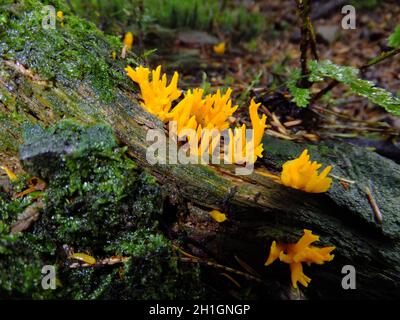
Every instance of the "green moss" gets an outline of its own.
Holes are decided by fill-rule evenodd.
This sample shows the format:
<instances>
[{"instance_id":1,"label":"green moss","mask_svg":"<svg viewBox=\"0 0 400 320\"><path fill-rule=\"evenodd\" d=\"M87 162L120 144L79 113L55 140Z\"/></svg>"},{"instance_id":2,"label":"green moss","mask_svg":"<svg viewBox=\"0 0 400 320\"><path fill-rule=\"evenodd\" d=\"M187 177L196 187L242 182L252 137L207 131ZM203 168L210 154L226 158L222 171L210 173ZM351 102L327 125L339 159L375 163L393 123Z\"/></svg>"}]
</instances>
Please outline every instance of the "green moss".
<instances>
[{"instance_id":1,"label":"green moss","mask_svg":"<svg viewBox=\"0 0 400 320\"><path fill-rule=\"evenodd\" d=\"M16 201L5 195L0 198L0 296L24 298L120 299L171 299L201 296L202 291L198 266L179 263L169 240L159 231L158 222L161 217L163 205L160 189L153 177L138 168L134 162L125 155L125 149L118 146L110 128L104 125L85 126L72 121L63 121L45 130L37 126L26 126L25 143L21 148L23 163L30 173L37 173L49 183L43 197L45 205L38 221L22 234L10 236L11 225L22 211L33 200L29 196ZM64 248L65 244L76 252L87 252L99 260L117 255L128 257L129 261L124 264L71 268L72 260L68 259ZM40 284L42 278L41 269L44 265L54 265L57 269L57 278L62 285L55 290L43 290ZM16 191L26 188L26 176L14 185Z\"/></svg>"},{"instance_id":2,"label":"green moss","mask_svg":"<svg viewBox=\"0 0 400 320\"><path fill-rule=\"evenodd\" d=\"M12 298L21 298L46 299L54 297L59 293L51 290L42 290L41 283L43 276L41 272L43 266L50 264L51 259L47 259L55 252L55 246L50 243L45 244L41 242L39 238L33 235L28 234L24 235L20 234L12 235L9 234L9 227L0 218L0 295L3 299Z\"/></svg>"},{"instance_id":3,"label":"green moss","mask_svg":"<svg viewBox=\"0 0 400 320\"><path fill-rule=\"evenodd\" d=\"M43 77L49 80L55 79L59 82L75 88L79 86L80 81L91 83L94 90L102 100L109 102L114 99L113 90L115 84L125 80L122 70L123 65L111 60L111 51L119 52L122 47L121 41L116 37L106 36L97 29L94 24L71 15L67 7L60 1L50 1L42 2L34 0L23 0L16 3L0 4L1 13L0 22L4 27L0 33L1 42L0 47L0 56L10 59L16 59L24 65L36 71ZM47 11L41 12L45 4L55 5L56 10L61 9L64 13L64 20L63 25L57 20L56 29L46 29L42 27L42 20L46 18Z\"/></svg>"},{"instance_id":4,"label":"green moss","mask_svg":"<svg viewBox=\"0 0 400 320\"><path fill-rule=\"evenodd\" d=\"M136 170L136 164L125 155L125 149L118 148L110 128L103 125L85 126L69 121L63 121L48 130L43 130L37 127L28 128L26 144L21 148L24 166L31 172L40 175L49 182L45 198L46 208L44 216L36 226L35 232L44 233L53 240L60 244L67 243L77 248L94 250L113 238L120 232L144 226L149 227L155 223L160 213L161 196L158 188L153 180L146 173Z\"/></svg>"},{"instance_id":5,"label":"green moss","mask_svg":"<svg viewBox=\"0 0 400 320\"><path fill-rule=\"evenodd\" d=\"M0 187L0 225L3 223L3 228L0 226L0 235L3 229L4 235L10 230L9 225L16 221L18 214L20 213L31 203L32 199L29 195L22 198L18 198L14 199L11 195L4 192ZM27 183L29 176L24 174L23 175L19 175L18 180L12 183L13 192L16 193L22 192L24 190L28 187Z\"/></svg>"},{"instance_id":6,"label":"green moss","mask_svg":"<svg viewBox=\"0 0 400 320\"><path fill-rule=\"evenodd\" d=\"M61 275L62 282L73 284L64 291L73 299L183 299L189 296L195 298L201 297L203 293L200 283L199 269L196 267L179 264L174 254L170 241L160 234L156 234L145 230L139 230L132 233L125 233L104 249L111 255L119 254L130 258L128 262L120 265L118 269L108 267L93 269L87 268L74 270Z\"/></svg>"},{"instance_id":7,"label":"green moss","mask_svg":"<svg viewBox=\"0 0 400 320\"><path fill-rule=\"evenodd\" d=\"M28 296L34 299L47 298L51 295L52 291L42 290L42 294L40 294L38 289L40 286L42 277L41 270L45 263L43 263L37 255L29 254L23 254L23 249L18 251L19 255L9 255L0 263L2 270L6 270L6 272L1 272L0 279L1 286L0 291L2 298L23 298ZM12 248L15 250L19 248Z\"/></svg>"},{"instance_id":8,"label":"green moss","mask_svg":"<svg viewBox=\"0 0 400 320\"><path fill-rule=\"evenodd\" d=\"M16 140L21 136L22 128L21 123L18 115L10 114L4 114L0 113L0 152L7 153L17 153L17 146L16 142L23 142Z\"/></svg>"},{"instance_id":9,"label":"green moss","mask_svg":"<svg viewBox=\"0 0 400 320\"><path fill-rule=\"evenodd\" d=\"M201 290L199 268L191 266L183 265L179 263L170 243L162 234L153 234L143 230L139 230L134 233L125 234L106 249L120 254L131 256L131 259L125 264L122 275L124 281L133 284L121 292L122 297L138 299L184 299L188 297L192 299L198 299L205 293Z\"/></svg>"}]
</instances>

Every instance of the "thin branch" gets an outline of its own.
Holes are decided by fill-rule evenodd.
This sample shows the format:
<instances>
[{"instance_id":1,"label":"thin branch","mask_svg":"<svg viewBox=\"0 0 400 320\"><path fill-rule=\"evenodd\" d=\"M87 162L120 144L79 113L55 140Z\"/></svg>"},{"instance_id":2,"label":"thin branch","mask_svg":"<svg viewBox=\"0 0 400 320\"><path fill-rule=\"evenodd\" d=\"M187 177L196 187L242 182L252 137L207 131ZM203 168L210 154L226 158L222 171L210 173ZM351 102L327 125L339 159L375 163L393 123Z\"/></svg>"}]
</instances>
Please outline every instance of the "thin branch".
<instances>
[{"instance_id":1,"label":"thin branch","mask_svg":"<svg viewBox=\"0 0 400 320\"><path fill-rule=\"evenodd\" d=\"M310 72L309 72L307 59L308 53L308 49L310 42L310 35L308 23L311 6L310 5L310 0L297 0L297 4L300 14L302 21L300 29L301 29L300 51L301 53L300 59L301 67L301 72L302 78L299 82L298 86L302 88L310 88L311 84L308 79Z\"/></svg>"},{"instance_id":2,"label":"thin branch","mask_svg":"<svg viewBox=\"0 0 400 320\"><path fill-rule=\"evenodd\" d=\"M313 96L310 101L310 104L312 104L318 100L323 96L330 91L340 83L336 80L332 80L326 87L322 89L318 92L315 94Z\"/></svg>"},{"instance_id":3,"label":"thin branch","mask_svg":"<svg viewBox=\"0 0 400 320\"><path fill-rule=\"evenodd\" d=\"M319 57L317 49L316 35L315 32L310 16L308 14L307 20L307 24L309 32L310 40L310 44L311 52L315 60L319 61ZM310 12L311 10L311 1L310 3Z\"/></svg>"},{"instance_id":4,"label":"thin branch","mask_svg":"<svg viewBox=\"0 0 400 320\"><path fill-rule=\"evenodd\" d=\"M396 55L400 53L400 48L399 48L386 52L382 53L381 55L371 60L366 64L360 67L359 69L362 71L387 59Z\"/></svg>"},{"instance_id":5,"label":"thin branch","mask_svg":"<svg viewBox=\"0 0 400 320\"><path fill-rule=\"evenodd\" d=\"M260 283L264 282L259 278L244 272L225 266L211 261L194 258L184 257L178 257L179 261L191 263L195 263L202 264L232 273L242 276L248 280L252 280Z\"/></svg>"},{"instance_id":6,"label":"thin branch","mask_svg":"<svg viewBox=\"0 0 400 320\"><path fill-rule=\"evenodd\" d=\"M400 53L400 48L395 49L382 54L376 58L375 58L371 60L367 63L359 68L362 71L364 71L370 67L379 63L383 61ZM322 89L314 95L310 101L310 104L314 103L327 93L337 86L339 82L335 80L332 80L326 87Z\"/></svg>"},{"instance_id":7,"label":"thin branch","mask_svg":"<svg viewBox=\"0 0 400 320\"><path fill-rule=\"evenodd\" d=\"M365 190L369 202L373 210L376 220L379 224L382 224L383 221L382 214L375 200L374 196L373 196L370 188L366 186Z\"/></svg>"}]
</instances>

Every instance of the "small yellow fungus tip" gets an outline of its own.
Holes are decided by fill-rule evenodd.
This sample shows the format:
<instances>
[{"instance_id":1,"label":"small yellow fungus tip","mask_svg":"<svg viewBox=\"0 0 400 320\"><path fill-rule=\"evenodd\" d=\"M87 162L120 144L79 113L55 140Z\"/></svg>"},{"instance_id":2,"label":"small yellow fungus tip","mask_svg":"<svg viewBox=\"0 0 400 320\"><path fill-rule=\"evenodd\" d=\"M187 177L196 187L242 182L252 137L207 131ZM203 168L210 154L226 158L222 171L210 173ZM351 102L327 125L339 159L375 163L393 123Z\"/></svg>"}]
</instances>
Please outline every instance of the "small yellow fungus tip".
<instances>
[{"instance_id":1,"label":"small yellow fungus tip","mask_svg":"<svg viewBox=\"0 0 400 320\"><path fill-rule=\"evenodd\" d=\"M283 164L281 176L281 181L283 185L296 189L298 189L312 193L322 193L327 191L331 187L332 179L327 177L333 166L328 166L319 174L318 169L323 165L316 162L311 162L307 149L305 149L299 157Z\"/></svg>"},{"instance_id":2,"label":"small yellow fungus tip","mask_svg":"<svg viewBox=\"0 0 400 320\"><path fill-rule=\"evenodd\" d=\"M132 32L127 32L124 37L124 41L123 39L124 45L128 48L126 49L130 49L132 48L134 39L133 34Z\"/></svg>"},{"instance_id":3,"label":"small yellow fungus tip","mask_svg":"<svg viewBox=\"0 0 400 320\"><path fill-rule=\"evenodd\" d=\"M226 214L221 212L217 210L213 210L209 212L209 214L213 219L219 223L221 223L227 220Z\"/></svg>"},{"instance_id":4,"label":"small yellow fungus tip","mask_svg":"<svg viewBox=\"0 0 400 320\"><path fill-rule=\"evenodd\" d=\"M308 264L314 263L319 264L333 260L334 255L330 254L335 248L334 246L321 248L310 245L319 240L319 236L312 234L312 231L304 229L304 235L294 244L285 244L273 242L271 246L270 253L265 265L268 266L278 259L282 262L286 263L290 265L292 286L297 289L297 282L300 282L303 286L307 287L311 280L310 278L303 273L302 261Z\"/></svg>"},{"instance_id":5,"label":"small yellow fungus tip","mask_svg":"<svg viewBox=\"0 0 400 320\"><path fill-rule=\"evenodd\" d=\"M90 265L94 265L96 263L96 259L93 257L87 254L83 253L75 253L71 255L70 254L69 259L73 259L86 263Z\"/></svg>"},{"instance_id":6,"label":"small yellow fungus tip","mask_svg":"<svg viewBox=\"0 0 400 320\"><path fill-rule=\"evenodd\" d=\"M219 44L213 46L213 49L215 53L219 55L223 55L224 54L226 49L226 45L225 42L222 42L218 43Z\"/></svg>"},{"instance_id":7,"label":"small yellow fungus tip","mask_svg":"<svg viewBox=\"0 0 400 320\"><path fill-rule=\"evenodd\" d=\"M57 17L62 20L64 16L63 17L63 12L61 11L57 11Z\"/></svg>"},{"instance_id":8,"label":"small yellow fungus tip","mask_svg":"<svg viewBox=\"0 0 400 320\"><path fill-rule=\"evenodd\" d=\"M7 167L5 166L0 166L0 167L7 175L10 181L13 181L11 182L18 180L18 178L14 172Z\"/></svg>"}]
</instances>

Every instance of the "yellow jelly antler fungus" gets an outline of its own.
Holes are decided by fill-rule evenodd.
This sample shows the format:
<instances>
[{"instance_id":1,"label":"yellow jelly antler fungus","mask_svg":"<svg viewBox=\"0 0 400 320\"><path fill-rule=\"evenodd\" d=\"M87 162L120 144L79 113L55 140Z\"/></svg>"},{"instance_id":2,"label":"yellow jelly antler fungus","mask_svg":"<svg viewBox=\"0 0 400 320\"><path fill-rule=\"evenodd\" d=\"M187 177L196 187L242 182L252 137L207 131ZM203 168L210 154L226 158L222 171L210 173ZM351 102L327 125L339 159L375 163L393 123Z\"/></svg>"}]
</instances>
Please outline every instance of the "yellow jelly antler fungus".
<instances>
[{"instance_id":1,"label":"yellow jelly antler fungus","mask_svg":"<svg viewBox=\"0 0 400 320\"><path fill-rule=\"evenodd\" d=\"M227 220L226 214L221 212L217 210L213 210L209 212L209 214L216 222L221 223Z\"/></svg>"},{"instance_id":2,"label":"yellow jelly antler fungus","mask_svg":"<svg viewBox=\"0 0 400 320\"><path fill-rule=\"evenodd\" d=\"M259 117L257 112L260 105L251 100L249 109L251 121L253 128L252 140L246 139L246 124L239 128L229 129L229 119L237 109L239 105L232 105L231 95L233 90L229 88L224 94L218 89L215 94L210 94L204 97L204 90L200 88L189 89L176 106L172 108L172 103L180 97L181 92L177 87L179 75L176 71L168 87L166 74L161 75L161 65L152 71L147 68L140 66L135 69L129 66L125 70L130 78L139 85L143 101L141 104L146 110L166 123L172 121L176 123L177 136L184 139L187 134L187 129L193 129L197 134L197 141L193 141L198 147L199 157L205 153L211 155L217 146L223 130L228 129L229 142L226 157L232 163L254 163L258 157L262 157L263 146L261 142L266 125L266 116ZM216 134L208 133L215 130ZM188 141L192 142L189 136L187 136ZM152 79L148 80L151 72Z\"/></svg>"},{"instance_id":3,"label":"yellow jelly antler fungus","mask_svg":"<svg viewBox=\"0 0 400 320\"><path fill-rule=\"evenodd\" d=\"M124 37L123 41L124 45L122 49L121 56L122 59L125 59L127 52L132 49L133 45L134 38L132 32L127 32Z\"/></svg>"},{"instance_id":4,"label":"yellow jelly antler fungus","mask_svg":"<svg viewBox=\"0 0 400 320\"><path fill-rule=\"evenodd\" d=\"M61 22L61 26L63 27L64 25L63 20L64 22L64 16L62 11L57 11L56 15L57 17Z\"/></svg>"},{"instance_id":5,"label":"yellow jelly antler fungus","mask_svg":"<svg viewBox=\"0 0 400 320\"><path fill-rule=\"evenodd\" d=\"M266 117L264 114L260 119L257 113L258 109L261 104L260 103L256 104L253 99L251 101L249 111L253 130L251 140L246 140L246 125L244 124L239 128L235 128L234 133L230 130L229 134L230 136L229 153L228 157L231 162L236 163L244 162L249 163L254 163L258 157L262 157L263 148L263 144L261 143L265 128L266 128Z\"/></svg>"},{"instance_id":6,"label":"yellow jelly antler fungus","mask_svg":"<svg viewBox=\"0 0 400 320\"><path fill-rule=\"evenodd\" d=\"M168 115L169 120L177 121L178 133L184 128L188 128L197 130L200 128L213 130L214 129L221 131L228 128L229 126L228 118L237 110L238 106L233 106L230 97L232 90L228 89L225 94L221 95L220 89L214 95L207 95L204 99L203 97L204 89L197 88L192 90L188 90L184 97Z\"/></svg>"},{"instance_id":7,"label":"yellow jelly antler fungus","mask_svg":"<svg viewBox=\"0 0 400 320\"><path fill-rule=\"evenodd\" d=\"M278 259L282 262L286 263L290 265L292 286L297 289L297 282L300 282L303 286L307 287L311 279L303 273L302 261L308 264L314 263L319 264L333 260L334 255L330 254L335 248L334 246L319 248L310 245L319 240L319 236L312 234L312 231L304 229L304 235L294 244L285 244L273 242L271 246L270 253L265 265L268 266Z\"/></svg>"},{"instance_id":8,"label":"yellow jelly antler fungus","mask_svg":"<svg viewBox=\"0 0 400 320\"><path fill-rule=\"evenodd\" d=\"M316 162L311 162L307 149L305 149L299 157L283 164L281 176L282 185L312 193L319 193L326 192L330 187L332 182L331 178L327 177L332 168L331 166L327 166L319 175L318 170L322 165Z\"/></svg>"},{"instance_id":9,"label":"yellow jelly antler fungus","mask_svg":"<svg viewBox=\"0 0 400 320\"><path fill-rule=\"evenodd\" d=\"M0 170L1 168L7 175L10 181L13 181L11 182L18 180L18 178L14 172L7 167L5 166L0 166Z\"/></svg>"},{"instance_id":10,"label":"yellow jelly antler fungus","mask_svg":"<svg viewBox=\"0 0 400 320\"><path fill-rule=\"evenodd\" d=\"M132 32L127 32L124 37L124 41L123 39L124 45L125 45L127 49L131 49L133 47L133 43L134 39L133 34Z\"/></svg>"},{"instance_id":11,"label":"yellow jelly antler fungus","mask_svg":"<svg viewBox=\"0 0 400 320\"><path fill-rule=\"evenodd\" d=\"M225 52L226 47L225 42L222 42L218 43L219 44L213 46L213 49L215 53L219 55L223 55Z\"/></svg>"},{"instance_id":12,"label":"yellow jelly antler fungus","mask_svg":"<svg viewBox=\"0 0 400 320\"><path fill-rule=\"evenodd\" d=\"M147 111L156 116L165 122L169 120L169 114L173 101L180 97L181 93L177 86L179 76L177 72L175 72L168 86L167 83L167 78L166 74L163 74L160 80L161 69L161 65L151 72L153 78L149 81L150 69L140 66L134 69L128 66L125 70L130 78L139 85L143 101L142 105Z\"/></svg>"}]
</instances>

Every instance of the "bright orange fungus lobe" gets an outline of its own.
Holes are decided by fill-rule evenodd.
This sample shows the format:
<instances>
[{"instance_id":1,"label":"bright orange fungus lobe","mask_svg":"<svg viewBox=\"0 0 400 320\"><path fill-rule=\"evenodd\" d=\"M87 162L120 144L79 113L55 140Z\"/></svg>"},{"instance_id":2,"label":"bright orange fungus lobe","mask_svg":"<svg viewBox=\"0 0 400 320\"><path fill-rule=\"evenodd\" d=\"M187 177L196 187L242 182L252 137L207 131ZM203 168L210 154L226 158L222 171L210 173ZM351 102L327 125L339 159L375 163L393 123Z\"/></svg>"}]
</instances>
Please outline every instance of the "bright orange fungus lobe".
<instances>
[{"instance_id":1,"label":"bright orange fungus lobe","mask_svg":"<svg viewBox=\"0 0 400 320\"><path fill-rule=\"evenodd\" d=\"M327 177L332 168L331 166L327 166L320 174L318 170L323 165L316 162L311 162L307 149L305 149L299 157L283 164L281 176L282 185L312 193L322 193L327 191L330 187L332 182L331 178Z\"/></svg>"},{"instance_id":2,"label":"bright orange fungus lobe","mask_svg":"<svg viewBox=\"0 0 400 320\"><path fill-rule=\"evenodd\" d=\"M322 264L325 262L331 261L335 256L330 253L336 248L332 246L320 248L319 247L311 246L311 244L319 240L319 236L312 234L312 231L304 229L304 234L296 244L285 244L273 242L271 246L270 254L265 264L267 267L277 259L290 265L292 286L297 289L297 282L300 282L303 286L307 287L311 279L304 274L303 271L302 262L309 264L313 263L318 264Z\"/></svg>"},{"instance_id":3,"label":"bright orange fungus lobe","mask_svg":"<svg viewBox=\"0 0 400 320\"><path fill-rule=\"evenodd\" d=\"M214 46L213 47L214 52L219 55L223 55L225 53L226 47L225 42L222 42Z\"/></svg>"},{"instance_id":4,"label":"bright orange fungus lobe","mask_svg":"<svg viewBox=\"0 0 400 320\"><path fill-rule=\"evenodd\" d=\"M132 32L127 32L124 37L124 40L123 41L125 46L129 49L131 49L133 45L134 37Z\"/></svg>"}]
</instances>

